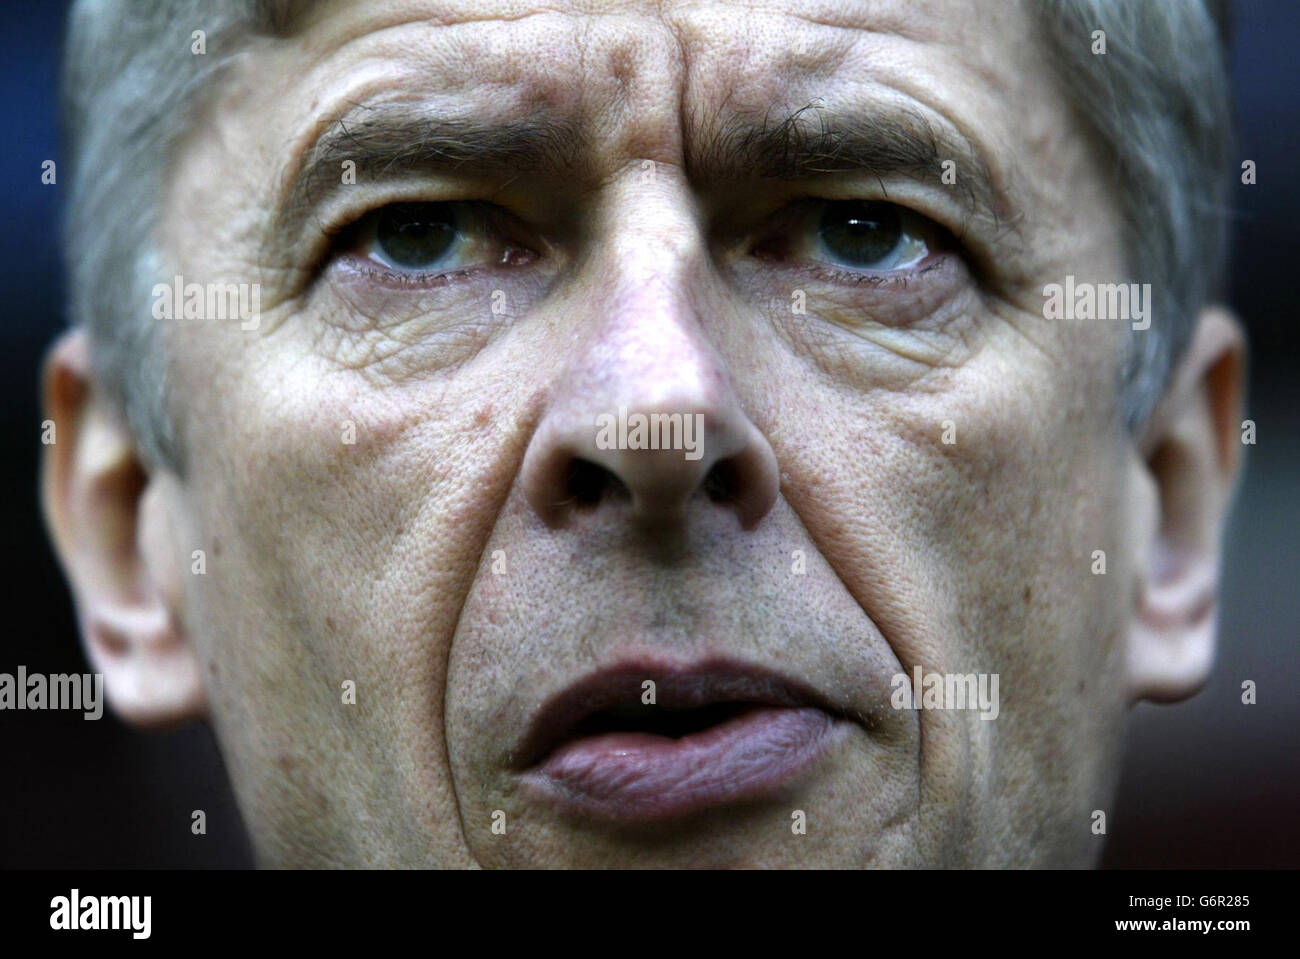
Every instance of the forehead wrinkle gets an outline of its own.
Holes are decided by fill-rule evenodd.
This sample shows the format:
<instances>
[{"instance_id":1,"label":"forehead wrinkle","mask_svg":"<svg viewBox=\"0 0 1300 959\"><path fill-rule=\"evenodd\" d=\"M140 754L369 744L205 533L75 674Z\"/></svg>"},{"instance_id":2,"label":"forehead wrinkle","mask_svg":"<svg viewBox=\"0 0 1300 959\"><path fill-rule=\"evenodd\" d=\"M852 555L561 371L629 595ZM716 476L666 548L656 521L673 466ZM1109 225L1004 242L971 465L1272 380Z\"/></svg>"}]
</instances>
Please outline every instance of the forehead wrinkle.
<instances>
[{"instance_id":1,"label":"forehead wrinkle","mask_svg":"<svg viewBox=\"0 0 1300 959\"><path fill-rule=\"evenodd\" d=\"M726 55L710 56L691 51L709 34L702 23L688 16L683 19L680 15L698 7L674 8L671 14L666 14L663 3L654 5L661 15L660 22L667 28L671 38L660 36L661 41L667 40L668 44L647 43L644 33L639 36L619 34L615 44L595 44L594 49L605 47L604 53L613 55L612 65L622 64L623 75L614 77L618 82L615 100L618 108L613 113L619 120L608 127L623 127L621 134L616 132L614 140L606 140L606 144L641 157L656 140L661 149L655 151L659 157L701 167L712 152L715 157L726 148L741 146L751 151L751 159L769 162L798 148L800 140L808 142L808 126L801 121L809 119L803 114L812 104L806 105L774 125L767 116L759 124L760 128L775 127L775 137L772 129L761 130L757 136L752 128L747 132L738 123L709 138L699 138L698 111L692 111L691 89L699 82L710 85L709 74L719 72L708 61L725 63ZM629 107L646 103L635 94L642 92L657 94L650 99L658 101L660 95L671 98L678 111L672 122L674 143L665 143L662 136L667 130L636 129L641 125L636 115L639 111L629 111ZM802 158L802 167L811 173L828 172L839 167L835 143L837 132L825 129L824 121L820 136L813 141L815 148L810 155ZM976 167L989 170L991 180L997 175L988 165L978 161L979 156L960 118L949 118L933 101L926 103L924 90L911 95L944 119L954 129L965 137L970 148L959 153ZM852 31L859 36L885 33L878 29L825 21L810 15L782 11L783 15L808 24ZM656 52L662 53L671 48L667 58L677 60L668 83L673 89L666 89L645 66L653 60ZM574 53L581 64L590 64L588 45L580 42L582 36L591 36L592 21L586 18L572 18L583 27L579 32L571 29L565 31L574 41ZM729 77L722 103L708 103L710 111L719 116L723 114L737 89L742 88L747 77ZM347 132L347 114L357 106L354 102L342 104L335 112L339 115L333 122L344 126L343 140L352 139L354 143L368 135L370 130L358 129L354 137ZM309 155L322 140L322 124L328 128L329 120L323 120L308 135L308 142L296 150L295 156ZM575 151L584 148L578 136L579 129L571 124L561 135L551 140L569 144ZM459 21L463 23L479 23L500 19L517 21L556 11L548 9L505 18L481 18ZM608 24L627 8L620 4L621 10L605 10L597 20ZM401 160L401 151L390 151L388 159L380 161L380 169L386 169ZM702 142L707 144L697 157L685 155L692 142ZM958 177L959 187L974 196L970 177ZM995 208L1001 219L1014 222L1015 218L1006 208ZM399 23L390 24L382 29L387 30L417 22L408 17ZM765 52L779 57L785 48L778 45L770 48ZM830 81L846 72L841 67L830 71ZM375 33L350 38L357 41L374 39ZM835 59L839 62L850 51L838 50ZM817 160L826 161L829 170L818 170ZM751 41L745 45L751 56L755 50ZM805 76L818 70L800 69L799 73ZM886 137L881 148L887 150L891 145ZM641 81L648 81L648 87L641 87ZM924 129L924 124L914 124L919 129ZM530 148L525 147L519 152L526 153ZM901 34L890 32L890 36L897 37ZM700 73L692 76L697 67ZM929 48L939 45L931 42ZM895 146L905 145L895 141ZM821 78L828 79L824 72Z\"/></svg>"},{"instance_id":2,"label":"forehead wrinkle","mask_svg":"<svg viewBox=\"0 0 1300 959\"><path fill-rule=\"evenodd\" d=\"M867 65L854 70L855 62L870 54L858 42L875 38L919 49L930 63L940 49L946 53L945 63L991 88L1006 82L985 59L954 56L962 50L928 22L908 22L898 9L870 5L837 18L840 8L832 6L825 15L765 5L745 8L756 16L746 22L766 25L788 21L838 32L834 40L818 41L810 58L807 37L796 43L769 42L756 46L750 33L742 30L744 43L730 51L743 56L747 69L727 80L722 101L683 109L682 122L697 144L697 166L706 166L710 155L720 160L727 146L765 146L769 156L781 153L780 140L771 134L784 133L786 145L794 149L801 139L819 147L833 146L838 133L827 125L820 111L804 113L820 101L832 103L831 124L862 128L878 119L882 133L890 134L889 115L899 115L913 131L960 163L956 189L964 193L970 209L984 208L998 230L1014 226L1024 217L1012 189L1015 160L994 149L960 110L954 110L907 69L896 77L897 56L892 45L883 63L888 74L879 75ZM902 95L912 103L873 105L871 94L801 97L780 105L791 108L787 116L774 118L775 87L769 79L781 76L780 90L801 89L812 94L845 81L860 89L860 80L873 76L892 95ZM687 17L698 37L718 37L718 21ZM734 112L748 115L748 122L721 121L734 100L749 103ZM701 75L691 77L692 85L711 82L698 52L694 63ZM881 147L906 147L905 138L884 136ZM810 137L809 127L821 127L830 136ZM704 9L690 4L680 9L689 14Z\"/></svg>"},{"instance_id":3,"label":"forehead wrinkle","mask_svg":"<svg viewBox=\"0 0 1300 959\"><path fill-rule=\"evenodd\" d=\"M729 8L742 8L743 14L794 20L810 26L865 35L870 34L887 35L922 43L929 43L937 39L933 34L925 32L925 28L931 25L929 21L920 21L915 29L900 16L903 8L875 5L856 4L846 11L844 0L833 0L824 6L822 12L802 11L788 1L776 5L744 4L725 4ZM674 12L686 13L711 13L708 4L690 0L674 6Z\"/></svg>"},{"instance_id":4,"label":"forehead wrinkle","mask_svg":"<svg viewBox=\"0 0 1300 959\"><path fill-rule=\"evenodd\" d=\"M502 13L495 15L472 16L461 6L452 6L451 11L441 10L431 16L427 11L397 11L385 17L383 9L368 16L331 16L325 11L310 26L320 28L322 34L315 45L308 47L308 52L321 56L333 56L352 43L375 39L388 32L419 24L441 31L453 31L458 27L500 23L518 23L531 18L546 15L571 16L570 12L550 7L544 7L516 13ZM346 13L354 15L359 5L353 4L346 7ZM368 14L374 8L365 5ZM456 16L459 12L467 15Z\"/></svg>"},{"instance_id":5,"label":"forehead wrinkle","mask_svg":"<svg viewBox=\"0 0 1300 959\"><path fill-rule=\"evenodd\" d=\"M569 140L575 150L592 147L596 133L607 143L621 143L635 149L639 141L662 143L654 152L661 159L674 160L680 144L676 120L637 107L647 103L645 93L657 94L661 67L655 35L664 40L661 32L636 28L614 33L606 27L611 21L645 18L644 5L629 3L601 9L568 11L549 8L493 17L410 17L354 21L334 30L328 43L315 47L317 63L339 56L350 44L386 44L385 34L426 23L435 26L438 36L420 40L418 48L407 36L400 34L388 59L402 59L417 50L435 57L447 68L463 62L469 66L456 72L463 80L458 89L431 90L430 94L471 104L482 100L483 87L470 84L473 59L455 34L455 27L497 23L515 23L553 13L560 24L553 32L543 26L546 36L552 35L546 53L568 48L571 54L560 63L550 56L534 58L512 65L507 83L521 90L521 105L554 102L585 118L587 138ZM607 101L620 123L594 123L590 119L591 100L613 92ZM310 150L322 131L309 131L305 142L294 151L295 157ZM660 116L653 131L635 119ZM685 52L681 39L674 35L678 64ZM565 133L577 134L580 126L570 122ZM586 77L594 64L601 70L595 77ZM535 33L526 39L535 42L546 38ZM322 124L338 118L324 117Z\"/></svg>"}]
</instances>

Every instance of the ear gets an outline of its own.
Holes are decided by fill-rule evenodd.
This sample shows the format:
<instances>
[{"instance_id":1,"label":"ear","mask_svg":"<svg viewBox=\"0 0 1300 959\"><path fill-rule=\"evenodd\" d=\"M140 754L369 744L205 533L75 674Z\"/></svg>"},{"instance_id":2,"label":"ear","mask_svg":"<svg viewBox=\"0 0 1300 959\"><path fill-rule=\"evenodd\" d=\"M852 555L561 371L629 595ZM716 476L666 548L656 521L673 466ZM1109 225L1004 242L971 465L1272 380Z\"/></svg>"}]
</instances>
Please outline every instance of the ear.
<instances>
[{"instance_id":1,"label":"ear","mask_svg":"<svg viewBox=\"0 0 1300 959\"><path fill-rule=\"evenodd\" d=\"M163 726L206 715L206 703L197 658L179 626L182 555L170 547L175 478L162 470L147 472L137 455L133 438L119 409L94 383L87 334L76 329L60 338L46 358L43 381L44 416L54 423L54 442L44 447L41 483L42 506L55 548L71 586L83 643L93 669L103 675L108 702L124 720L146 727Z\"/></svg>"},{"instance_id":2,"label":"ear","mask_svg":"<svg viewBox=\"0 0 1300 959\"><path fill-rule=\"evenodd\" d=\"M1169 388L1138 439L1156 495L1150 508L1137 589L1137 608L1128 651L1127 674L1131 700L1176 701L1192 696L1207 680L1214 660L1223 529L1239 473L1242 450L1241 429L1246 339L1236 318L1220 308L1209 308L1200 314L1191 344L1171 375Z\"/></svg>"}]
</instances>

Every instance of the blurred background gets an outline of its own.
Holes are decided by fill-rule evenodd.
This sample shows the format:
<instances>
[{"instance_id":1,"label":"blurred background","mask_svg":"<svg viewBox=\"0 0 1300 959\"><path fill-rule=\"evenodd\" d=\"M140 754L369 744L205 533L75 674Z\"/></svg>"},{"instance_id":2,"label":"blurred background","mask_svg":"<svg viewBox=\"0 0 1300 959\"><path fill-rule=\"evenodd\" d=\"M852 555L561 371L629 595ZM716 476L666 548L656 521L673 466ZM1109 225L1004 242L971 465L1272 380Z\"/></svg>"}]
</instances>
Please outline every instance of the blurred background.
<instances>
[{"instance_id":1,"label":"blurred background","mask_svg":"<svg viewBox=\"0 0 1300 959\"><path fill-rule=\"evenodd\" d=\"M1109 839L1103 865L1114 867L1300 867L1300 659L1295 652L1300 610L1298 523L1300 516L1300 389L1297 311L1300 246L1300 90L1295 73L1295 49L1300 39L1300 5L1291 0L1250 0L1235 9L1233 70L1239 123L1239 157L1256 161L1258 183L1236 191L1232 304L1250 328L1252 365L1247 415L1257 423L1258 443L1248 453L1226 557L1219 660L1209 686L1188 703L1134 710L1118 802L1108 818ZM6 453L0 468L4 579L15 607L0 647L0 671L81 672L88 668L79 648L70 601L40 522L36 486L40 425L37 375L44 350L65 323L57 228L61 187L40 184L42 160L60 160L57 117L57 69L65 2L3 2L0 125L13 138L0 152L6 226L0 240L0 310L5 311L0 353L0 440ZM99 722L84 722L78 712L2 712L0 720L0 867L228 867L252 865L250 850L213 736L205 725L145 734L125 727L108 713ZM207 811L207 836L190 834L190 811ZM1256 682L1258 705L1241 705L1241 683Z\"/></svg>"}]
</instances>

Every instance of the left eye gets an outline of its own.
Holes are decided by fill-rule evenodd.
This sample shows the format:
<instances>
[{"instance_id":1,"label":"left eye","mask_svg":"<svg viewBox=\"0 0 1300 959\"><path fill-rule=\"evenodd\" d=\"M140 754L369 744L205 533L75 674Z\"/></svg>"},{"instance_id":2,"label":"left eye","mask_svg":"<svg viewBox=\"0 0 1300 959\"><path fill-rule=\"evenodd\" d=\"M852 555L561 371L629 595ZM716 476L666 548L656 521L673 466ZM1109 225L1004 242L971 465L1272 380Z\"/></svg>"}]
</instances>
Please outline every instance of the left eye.
<instances>
[{"instance_id":1,"label":"left eye","mask_svg":"<svg viewBox=\"0 0 1300 959\"><path fill-rule=\"evenodd\" d=\"M453 246L458 238L457 218L451 204L414 204L404 203L390 205L378 211L374 228L374 252L379 253L388 261L386 265L402 269L426 270L437 265Z\"/></svg>"},{"instance_id":2,"label":"left eye","mask_svg":"<svg viewBox=\"0 0 1300 959\"><path fill-rule=\"evenodd\" d=\"M937 227L918 214L889 202L820 200L798 205L783 226L775 243L770 240L764 243L759 252L774 253L800 260L826 263L836 268L869 273L886 273L905 269L924 261L936 248Z\"/></svg>"}]
</instances>

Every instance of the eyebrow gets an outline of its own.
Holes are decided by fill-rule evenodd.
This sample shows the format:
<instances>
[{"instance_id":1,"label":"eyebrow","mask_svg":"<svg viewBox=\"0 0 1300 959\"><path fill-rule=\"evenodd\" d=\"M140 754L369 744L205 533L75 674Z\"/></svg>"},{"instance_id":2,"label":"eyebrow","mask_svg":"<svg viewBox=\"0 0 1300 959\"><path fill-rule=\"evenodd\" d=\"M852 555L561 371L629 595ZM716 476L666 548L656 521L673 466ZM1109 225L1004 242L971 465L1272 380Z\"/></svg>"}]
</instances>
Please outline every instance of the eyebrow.
<instances>
[{"instance_id":1,"label":"eyebrow","mask_svg":"<svg viewBox=\"0 0 1300 959\"><path fill-rule=\"evenodd\" d=\"M686 174L694 185L757 179L798 180L855 172L883 179L903 177L961 191L971 209L998 223L1014 218L1012 203L998 189L983 156L961 134L945 130L915 110L892 107L834 116L815 101L779 117L734 115L719 123L687 122ZM561 174L578 170L589 144L579 127L546 113L506 122L489 117L443 118L420 102L403 99L351 104L339 118L321 123L322 132L306 151L276 216L281 223L304 213L342 185L343 163L353 161L358 182L420 172L469 170L476 176L513 176L538 169ZM941 184L946 160L954 161L955 185Z\"/></svg>"},{"instance_id":2,"label":"eyebrow","mask_svg":"<svg viewBox=\"0 0 1300 959\"><path fill-rule=\"evenodd\" d=\"M503 175L538 169L562 171L576 167L584 142L575 128L559 119L542 115L502 123L488 118L448 118L435 116L431 109L411 101L399 100L353 105L335 120L321 122L322 131L308 149L280 206L280 220L303 213L343 184L344 162L354 163L357 182L373 181L409 173L469 169L476 175Z\"/></svg>"},{"instance_id":3,"label":"eyebrow","mask_svg":"<svg viewBox=\"0 0 1300 959\"><path fill-rule=\"evenodd\" d=\"M996 187L996 181L984 156L957 131L949 132L914 109L888 107L860 113L832 114L817 100L774 119L770 113L760 118L734 117L699 136L700 144L687 166L692 182L703 183L751 178L794 180L858 172L882 180L893 176L959 190L973 208L997 223L1014 218L1014 204ZM953 161L954 184L943 184L944 161Z\"/></svg>"}]
</instances>

